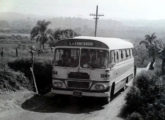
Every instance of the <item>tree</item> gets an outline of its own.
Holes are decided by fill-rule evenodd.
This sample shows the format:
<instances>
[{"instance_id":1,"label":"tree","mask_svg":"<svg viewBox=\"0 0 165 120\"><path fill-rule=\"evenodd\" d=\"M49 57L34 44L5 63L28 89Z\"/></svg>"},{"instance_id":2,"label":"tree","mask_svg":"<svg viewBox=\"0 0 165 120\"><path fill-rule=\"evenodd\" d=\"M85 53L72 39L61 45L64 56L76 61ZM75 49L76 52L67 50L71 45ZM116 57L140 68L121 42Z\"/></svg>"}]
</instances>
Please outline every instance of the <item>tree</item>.
<instances>
[{"instance_id":1,"label":"tree","mask_svg":"<svg viewBox=\"0 0 165 120\"><path fill-rule=\"evenodd\" d=\"M162 60L161 71L162 69L162 74L165 74L165 46L160 53L160 57Z\"/></svg>"},{"instance_id":2,"label":"tree","mask_svg":"<svg viewBox=\"0 0 165 120\"><path fill-rule=\"evenodd\" d=\"M79 35L78 33L77 33L71 29L66 29L62 30L58 29L53 33L53 31L51 31L51 36L53 36L53 37L49 42L49 46L51 49L52 52L52 48L57 41L60 40L71 38L72 38Z\"/></svg>"},{"instance_id":3,"label":"tree","mask_svg":"<svg viewBox=\"0 0 165 120\"><path fill-rule=\"evenodd\" d=\"M54 39L59 40L70 38L72 38L79 35L78 33L77 33L71 29L68 29L62 30L59 29L55 31L53 35L54 37Z\"/></svg>"},{"instance_id":4,"label":"tree","mask_svg":"<svg viewBox=\"0 0 165 120\"><path fill-rule=\"evenodd\" d=\"M145 40L143 40L139 43L141 44L139 45L144 44L147 50L148 50L149 56L151 59L151 63L149 67L150 70L153 70L154 68L154 66L153 66L155 62L156 58L156 54L158 53L159 49L159 44L157 43L159 43L157 39L156 41L157 35L156 37L155 33L152 33L150 36L149 34L145 35Z\"/></svg>"},{"instance_id":5,"label":"tree","mask_svg":"<svg viewBox=\"0 0 165 120\"><path fill-rule=\"evenodd\" d=\"M39 20L36 25L36 27L35 25L31 31L31 40L33 40L33 39L37 41L35 42L39 42L40 49L44 49L44 45L48 40L52 40L53 38L51 32L51 31L52 30L48 29L48 25L51 23L49 21L41 20Z\"/></svg>"}]
</instances>

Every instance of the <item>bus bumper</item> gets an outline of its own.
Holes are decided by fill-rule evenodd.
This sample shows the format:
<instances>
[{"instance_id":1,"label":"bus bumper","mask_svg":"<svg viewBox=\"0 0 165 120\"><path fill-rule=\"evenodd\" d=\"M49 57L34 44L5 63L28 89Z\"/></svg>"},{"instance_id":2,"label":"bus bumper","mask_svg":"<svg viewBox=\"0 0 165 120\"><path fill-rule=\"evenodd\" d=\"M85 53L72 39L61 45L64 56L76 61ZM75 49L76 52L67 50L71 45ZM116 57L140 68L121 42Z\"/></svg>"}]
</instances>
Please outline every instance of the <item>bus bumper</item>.
<instances>
[{"instance_id":1,"label":"bus bumper","mask_svg":"<svg viewBox=\"0 0 165 120\"><path fill-rule=\"evenodd\" d=\"M87 91L75 90L71 91L65 90L57 90L53 89L52 88L51 93L63 95L68 95L80 97L84 96L89 97L108 97L110 96L109 92L110 93L109 91L105 92L93 92Z\"/></svg>"}]
</instances>

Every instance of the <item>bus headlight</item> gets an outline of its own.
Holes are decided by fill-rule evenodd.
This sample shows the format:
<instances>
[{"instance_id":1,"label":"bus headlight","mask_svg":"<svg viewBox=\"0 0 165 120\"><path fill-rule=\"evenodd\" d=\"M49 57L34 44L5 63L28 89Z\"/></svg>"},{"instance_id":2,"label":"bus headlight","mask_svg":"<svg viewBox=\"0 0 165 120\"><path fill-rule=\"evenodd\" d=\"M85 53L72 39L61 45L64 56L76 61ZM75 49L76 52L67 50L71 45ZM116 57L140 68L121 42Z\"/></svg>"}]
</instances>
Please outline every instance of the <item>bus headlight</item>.
<instances>
[{"instance_id":1,"label":"bus headlight","mask_svg":"<svg viewBox=\"0 0 165 120\"><path fill-rule=\"evenodd\" d=\"M58 88L65 88L65 86L63 82L59 80L53 80L52 85L53 83L53 87Z\"/></svg>"},{"instance_id":2,"label":"bus headlight","mask_svg":"<svg viewBox=\"0 0 165 120\"><path fill-rule=\"evenodd\" d=\"M91 89L92 90L99 90L97 91L101 90L104 90L108 88L109 87L105 84L103 83L97 83L93 85Z\"/></svg>"}]
</instances>

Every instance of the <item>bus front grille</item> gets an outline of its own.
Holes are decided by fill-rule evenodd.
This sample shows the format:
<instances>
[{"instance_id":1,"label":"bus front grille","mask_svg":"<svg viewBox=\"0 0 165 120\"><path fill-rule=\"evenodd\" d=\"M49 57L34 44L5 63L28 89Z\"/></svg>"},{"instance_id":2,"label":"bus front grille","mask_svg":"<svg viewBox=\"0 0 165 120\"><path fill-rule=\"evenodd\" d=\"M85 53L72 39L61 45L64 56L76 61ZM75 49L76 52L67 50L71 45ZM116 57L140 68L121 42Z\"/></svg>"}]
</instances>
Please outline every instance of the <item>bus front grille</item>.
<instances>
[{"instance_id":1,"label":"bus front grille","mask_svg":"<svg viewBox=\"0 0 165 120\"><path fill-rule=\"evenodd\" d=\"M69 84L67 84L69 88L83 89L88 89L90 84L88 83L90 82L83 82L71 81L66 82Z\"/></svg>"},{"instance_id":2,"label":"bus front grille","mask_svg":"<svg viewBox=\"0 0 165 120\"><path fill-rule=\"evenodd\" d=\"M89 79L89 74L88 73L76 72L71 72L68 74L68 78L72 78L81 79Z\"/></svg>"}]
</instances>

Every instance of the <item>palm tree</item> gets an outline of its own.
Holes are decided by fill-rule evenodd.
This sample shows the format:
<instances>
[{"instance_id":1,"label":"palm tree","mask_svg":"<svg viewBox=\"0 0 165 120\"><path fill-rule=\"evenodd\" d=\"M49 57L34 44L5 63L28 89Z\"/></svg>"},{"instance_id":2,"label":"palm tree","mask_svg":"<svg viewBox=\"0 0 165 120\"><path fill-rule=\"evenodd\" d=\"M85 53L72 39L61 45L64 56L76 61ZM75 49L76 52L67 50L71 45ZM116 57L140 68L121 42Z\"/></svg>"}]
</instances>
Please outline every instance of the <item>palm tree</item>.
<instances>
[{"instance_id":1,"label":"palm tree","mask_svg":"<svg viewBox=\"0 0 165 120\"><path fill-rule=\"evenodd\" d=\"M145 35L145 40L143 40L140 42L140 46L142 44L146 45L145 46L148 50L149 56L152 60L151 61L151 65L150 63L149 69L152 70L154 69L154 66L153 66L155 62L156 57L156 53L158 52L157 42L156 38L158 37L154 34L156 33L152 33L150 36L149 34Z\"/></svg>"},{"instance_id":2,"label":"palm tree","mask_svg":"<svg viewBox=\"0 0 165 120\"><path fill-rule=\"evenodd\" d=\"M42 49L43 48L44 50L44 45L47 41L53 39L52 34L51 36L50 31L52 30L48 29L48 25L51 23L49 21L41 20L39 20L36 25L31 31L31 40L33 40L33 39L37 41L35 42L39 42L40 49Z\"/></svg>"}]
</instances>

